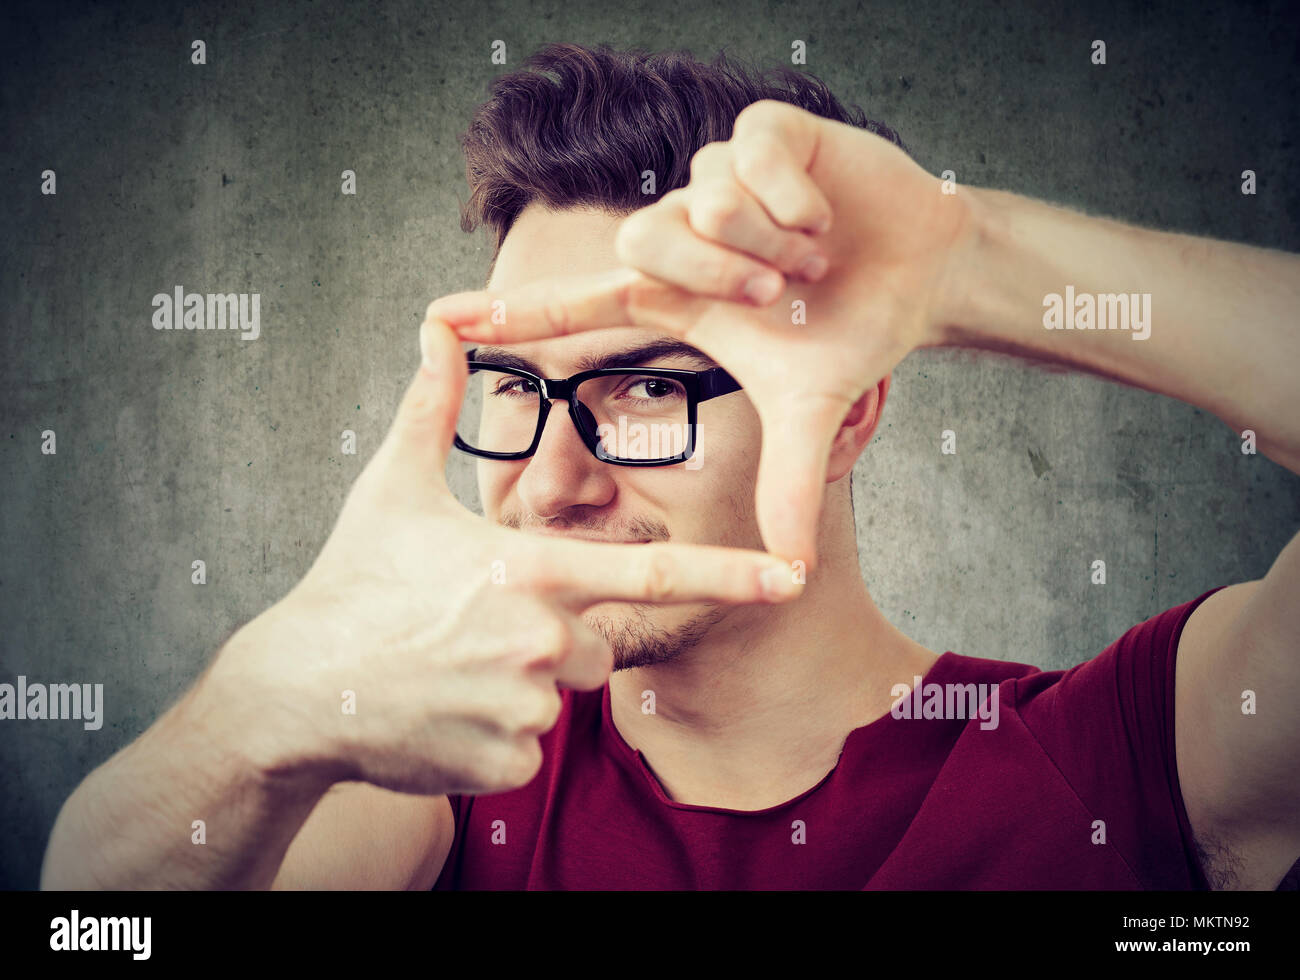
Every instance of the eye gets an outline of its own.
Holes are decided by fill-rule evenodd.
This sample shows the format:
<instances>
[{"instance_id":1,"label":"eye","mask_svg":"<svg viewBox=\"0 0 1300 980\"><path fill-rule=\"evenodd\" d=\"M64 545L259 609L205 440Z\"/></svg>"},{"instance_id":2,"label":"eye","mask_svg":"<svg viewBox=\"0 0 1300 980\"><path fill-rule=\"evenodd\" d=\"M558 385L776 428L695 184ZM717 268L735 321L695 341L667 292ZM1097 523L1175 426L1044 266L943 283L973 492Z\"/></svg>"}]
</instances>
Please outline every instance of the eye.
<instances>
[{"instance_id":1,"label":"eye","mask_svg":"<svg viewBox=\"0 0 1300 980\"><path fill-rule=\"evenodd\" d=\"M492 394L499 396L516 396L521 395L530 396L537 393L537 388L535 384L527 379L511 376L502 376L492 388Z\"/></svg>"},{"instance_id":2,"label":"eye","mask_svg":"<svg viewBox=\"0 0 1300 980\"><path fill-rule=\"evenodd\" d=\"M685 397L685 391L679 383L668 378L631 376L623 389L622 395L633 399L646 400L660 400Z\"/></svg>"}]
</instances>

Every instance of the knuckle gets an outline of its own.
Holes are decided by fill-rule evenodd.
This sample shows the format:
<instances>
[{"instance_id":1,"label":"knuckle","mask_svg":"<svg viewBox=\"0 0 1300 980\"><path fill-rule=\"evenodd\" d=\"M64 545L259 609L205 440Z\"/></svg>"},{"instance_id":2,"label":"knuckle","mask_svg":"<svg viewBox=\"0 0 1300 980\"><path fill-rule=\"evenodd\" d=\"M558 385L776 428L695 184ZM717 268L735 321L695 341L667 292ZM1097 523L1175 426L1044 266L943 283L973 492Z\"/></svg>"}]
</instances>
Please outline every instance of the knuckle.
<instances>
[{"instance_id":1,"label":"knuckle","mask_svg":"<svg viewBox=\"0 0 1300 980\"><path fill-rule=\"evenodd\" d=\"M549 693L539 691L521 700L520 705L515 709L513 731L517 735L541 735L552 727L557 719L561 708L561 699L553 687Z\"/></svg>"},{"instance_id":2,"label":"knuckle","mask_svg":"<svg viewBox=\"0 0 1300 980\"><path fill-rule=\"evenodd\" d=\"M671 212L684 204L688 197L688 188L683 186L673 188L661 195L655 203L648 208L644 209L639 213L648 213L652 215Z\"/></svg>"},{"instance_id":3,"label":"knuckle","mask_svg":"<svg viewBox=\"0 0 1300 980\"><path fill-rule=\"evenodd\" d=\"M689 213L692 227L707 237L716 238L723 237L743 214L745 205L741 192L731 184L719 181L700 191L692 200Z\"/></svg>"},{"instance_id":4,"label":"knuckle","mask_svg":"<svg viewBox=\"0 0 1300 980\"><path fill-rule=\"evenodd\" d=\"M637 283L630 279L618 284L615 289L614 298L617 308L623 311L633 323L637 322L636 315L638 308L637 302L640 292L636 287Z\"/></svg>"},{"instance_id":5,"label":"knuckle","mask_svg":"<svg viewBox=\"0 0 1300 980\"><path fill-rule=\"evenodd\" d=\"M636 234L631 218L627 218L621 222L615 234L614 243L615 258L623 265L636 266Z\"/></svg>"},{"instance_id":6,"label":"knuckle","mask_svg":"<svg viewBox=\"0 0 1300 980\"><path fill-rule=\"evenodd\" d=\"M737 177L743 184L750 185L761 180L772 171L770 154L761 151L760 146L766 142L765 137L757 136L750 137L751 152L738 153L734 165L734 171Z\"/></svg>"},{"instance_id":7,"label":"knuckle","mask_svg":"<svg viewBox=\"0 0 1300 980\"><path fill-rule=\"evenodd\" d=\"M494 780L496 788L507 789L523 786L531 781L541 767L543 756L539 741L536 737L525 735L500 743L499 761L494 767L494 773L488 777Z\"/></svg>"},{"instance_id":8,"label":"knuckle","mask_svg":"<svg viewBox=\"0 0 1300 980\"><path fill-rule=\"evenodd\" d=\"M543 549L530 547L516 551L514 565L520 571L514 582L522 593L532 598L539 598L543 600L560 589L565 581L562 567L557 564L554 557L550 555ZM547 608L542 602L532 608L534 613L547 614Z\"/></svg>"},{"instance_id":9,"label":"knuckle","mask_svg":"<svg viewBox=\"0 0 1300 980\"><path fill-rule=\"evenodd\" d=\"M736 258L725 261L715 280L715 288L718 295L730 298L739 294L746 280L757 271L762 271L763 267L745 259Z\"/></svg>"},{"instance_id":10,"label":"knuckle","mask_svg":"<svg viewBox=\"0 0 1300 980\"><path fill-rule=\"evenodd\" d=\"M675 566L670 555L654 544L641 546L640 569L645 597L655 601L661 601L673 598L679 585Z\"/></svg>"},{"instance_id":11,"label":"knuckle","mask_svg":"<svg viewBox=\"0 0 1300 980\"><path fill-rule=\"evenodd\" d=\"M702 289L714 295L730 296L742 277L738 274L734 263L728 259L711 254L707 254L700 257L695 263L692 273L692 277L697 289Z\"/></svg>"},{"instance_id":12,"label":"knuckle","mask_svg":"<svg viewBox=\"0 0 1300 980\"><path fill-rule=\"evenodd\" d=\"M507 771L509 762L508 750L512 747L508 741L499 737L494 737L477 744L469 769L473 785L481 791L495 791L506 788Z\"/></svg>"},{"instance_id":13,"label":"knuckle","mask_svg":"<svg viewBox=\"0 0 1300 980\"><path fill-rule=\"evenodd\" d=\"M647 275L643 274L627 279L618 285L615 298L619 309L624 312L628 323L640 325L653 325L671 334L678 327L673 319L664 320L663 315L669 308L669 297L665 294L663 282Z\"/></svg>"},{"instance_id":14,"label":"knuckle","mask_svg":"<svg viewBox=\"0 0 1300 980\"><path fill-rule=\"evenodd\" d=\"M572 332L571 314L567 303L558 295L553 287L548 289L543 298L542 307L543 315L549 334L553 336L563 336Z\"/></svg>"},{"instance_id":15,"label":"knuckle","mask_svg":"<svg viewBox=\"0 0 1300 980\"><path fill-rule=\"evenodd\" d=\"M770 256L770 261L784 271L795 271L805 258L814 252L814 246L803 235L788 233L781 236L774 255Z\"/></svg>"},{"instance_id":16,"label":"knuckle","mask_svg":"<svg viewBox=\"0 0 1300 980\"><path fill-rule=\"evenodd\" d=\"M442 298L436 298L427 304L424 319L426 321L435 321L441 319L435 315L434 311L441 299Z\"/></svg>"},{"instance_id":17,"label":"knuckle","mask_svg":"<svg viewBox=\"0 0 1300 980\"><path fill-rule=\"evenodd\" d=\"M644 257L650 255L654 236L652 227L654 220L652 206L635 213L621 222L615 236L615 249L617 258L625 264L635 265Z\"/></svg>"},{"instance_id":18,"label":"knuckle","mask_svg":"<svg viewBox=\"0 0 1300 980\"><path fill-rule=\"evenodd\" d=\"M532 662L554 663L563 659L571 648L574 641L572 629L565 621L557 616L547 616L540 620L533 629L531 644Z\"/></svg>"},{"instance_id":19,"label":"knuckle","mask_svg":"<svg viewBox=\"0 0 1300 980\"><path fill-rule=\"evenodd\" d=\"M712 141L699 149L692 157L690 163L690 173L691 179L695 179L710 168L714 163L716 158L727 152L726 143L722 141Z\"/></svg>"},{"instance_id":20,"label":"knuckle","mask_svg":"<svg viewBox=\"0 0 1300 980\"><path fill-rule=\"evenodd\" d=\"M412 383L406 391L397 413L396 421L399 428L421 431L435 423L439 416L437 400L428 387Z\"/></svg>"},{"instance_id":21,"label":"knuckle","mask_svg":"<svg viewBox=\"0 0 1300 980\"><path fill-rule=\"evenodd\" d=\"M733 137L738 136L746 138L758 131L781 128L794 107L784 101L773 99L763 99L749 104L738 113L733 129Z\"/></svg>"}]
</instances>

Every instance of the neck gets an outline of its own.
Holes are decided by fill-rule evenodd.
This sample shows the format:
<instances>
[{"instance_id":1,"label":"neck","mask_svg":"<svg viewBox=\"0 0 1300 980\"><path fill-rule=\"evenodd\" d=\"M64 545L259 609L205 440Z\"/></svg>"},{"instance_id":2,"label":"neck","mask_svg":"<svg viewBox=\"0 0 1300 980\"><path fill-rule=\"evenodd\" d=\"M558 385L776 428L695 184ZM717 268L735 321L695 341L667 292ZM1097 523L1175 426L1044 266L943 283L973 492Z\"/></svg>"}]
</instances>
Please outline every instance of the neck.
<instances>
[{"instance_id":1,"label":"neck","mask_svg":"<svg viewBox=\"0 0 1300 980\"><path fill-rule=\"evenodd\" d=\"M891 686L924 674L937 656L903 635L879 613L861 578L855 548L829 549L822 541L823 562L808 579L803 596L790 604L736 608L688 653L666 664L618 671L610 679L612 720L627 744L643 753L668 797L682 803L742 809L762 809L786 801L817 784L835 765L848 733L883 716L892 704ZM831 502L823 527L847 523L847 531L827 537L853 542L852 516L836 514ZM643 712L645 690L654 691L654 715Z\"/></svg>"}]
</instances>

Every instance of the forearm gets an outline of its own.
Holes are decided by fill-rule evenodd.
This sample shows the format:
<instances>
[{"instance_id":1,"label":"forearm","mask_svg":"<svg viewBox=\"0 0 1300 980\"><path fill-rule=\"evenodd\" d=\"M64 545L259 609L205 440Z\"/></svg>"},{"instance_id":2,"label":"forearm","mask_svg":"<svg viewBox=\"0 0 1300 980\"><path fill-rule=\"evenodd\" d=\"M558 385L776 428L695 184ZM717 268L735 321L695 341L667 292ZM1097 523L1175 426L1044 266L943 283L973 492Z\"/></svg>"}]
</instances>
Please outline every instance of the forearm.
<instances>
[{"instance_id":1,"label":"forearm","mask_svg":"<svg viewBox=\"0 0 1300 980\"><path fill-rule=\"evenodd\" d=\"M332 781L314 767L285 764L264 736L266 719L242 699L249 693L235 685L217 681L211 671L136 741L91 773L62 807L47 847L40 886L45 889L268 889L291 841ZM203 843L197 843L195 821L203 821Z\"/></svg>"},{"instance_id":2,"label":"forearm","mask_svg":"<svg viewBox=\"0 0 1300 980\"><path fill-rule=\"evenodd\" d=\"M1082 215L1002 191L969 188L974 230L958 259L959 269L940 344L983 348L1067 365L1175 397L1215 414L1237 430L1254 429L1260 452L1294 472L1300 472L1300 257L1267 249L1145 229ZM1124 324L1113 325L1123 304L1096 300L1109 294L1139 297ZM1050 294L1060 296L1061 328L1046 328ZM1073 329L1087 314L1085 295L1093 297L1092 329ZM1071 286L1076 308L1064 305ZM1149 318L1140 322L1149 295Z\"/></svg>"}]
</instances>

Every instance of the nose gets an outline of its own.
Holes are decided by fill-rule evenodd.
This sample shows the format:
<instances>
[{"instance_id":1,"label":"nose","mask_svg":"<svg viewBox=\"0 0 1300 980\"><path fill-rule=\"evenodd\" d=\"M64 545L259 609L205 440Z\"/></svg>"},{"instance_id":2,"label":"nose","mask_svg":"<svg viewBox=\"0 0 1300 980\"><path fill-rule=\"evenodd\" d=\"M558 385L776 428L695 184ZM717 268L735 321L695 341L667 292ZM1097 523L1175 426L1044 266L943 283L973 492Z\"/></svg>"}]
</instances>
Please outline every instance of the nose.
<instances>
[{"instance_id":1,"label":"nose","mask_svg":"<svg viewBox=\"0 0 1300 980\"><path fill-rule=\"evenodd\" d=\"M616 486L613 467L596 459L580 436L569 414L567 400L551 399L551 407L536 451L527 461L516 488L522 503L538 518L552 519L574 506L600 507L609 504L615 496ZM580 408L589 423L593 422L585 408Z\"/></svg>"}]
</instances>

